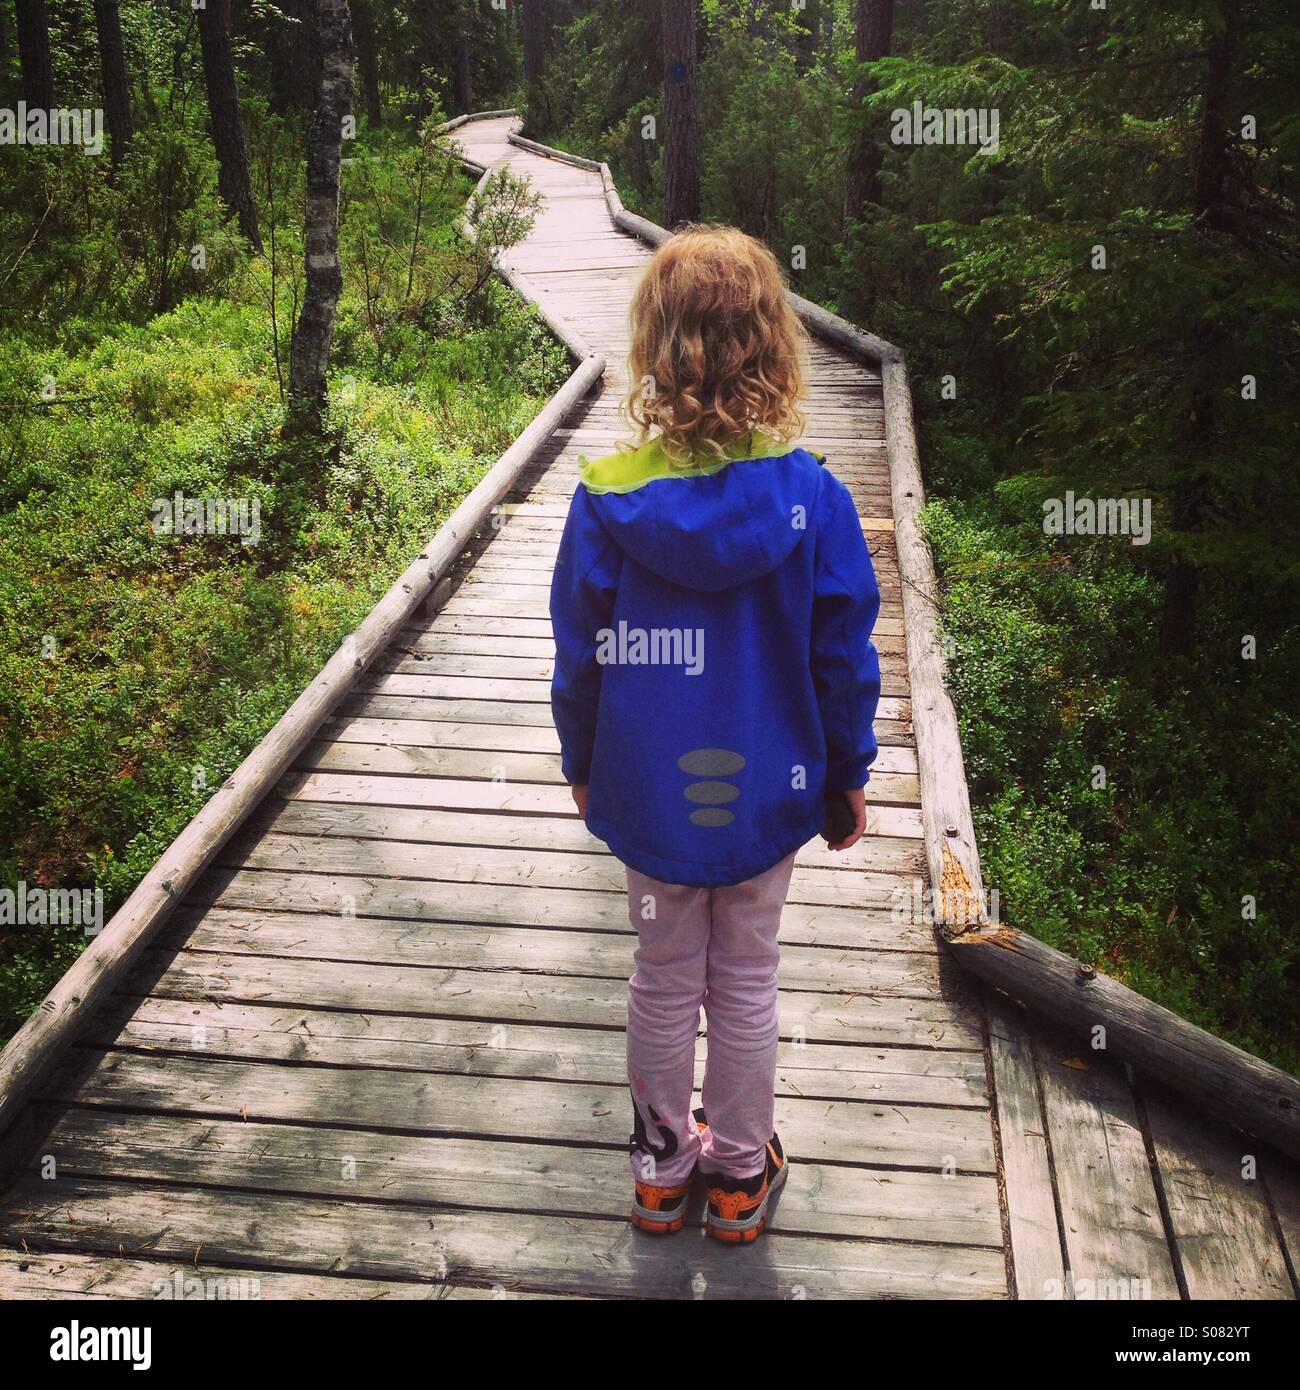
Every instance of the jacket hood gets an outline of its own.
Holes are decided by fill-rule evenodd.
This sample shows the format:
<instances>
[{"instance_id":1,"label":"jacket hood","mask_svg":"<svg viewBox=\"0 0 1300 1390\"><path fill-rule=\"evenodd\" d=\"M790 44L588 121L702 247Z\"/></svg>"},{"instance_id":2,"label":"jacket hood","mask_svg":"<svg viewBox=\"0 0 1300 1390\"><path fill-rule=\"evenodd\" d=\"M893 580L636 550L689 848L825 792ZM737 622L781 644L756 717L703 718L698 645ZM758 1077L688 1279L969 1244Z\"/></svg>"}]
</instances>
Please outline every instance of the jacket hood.
<instances>
[{"instance_id":1,"label":"jacket hood","mask_svg":"<svg viewBox=\"0 0 1300 1390\"><path fill-rule=\"evenodd\" d=\"M625 555L669 582L694 590L717 592L752 580L780 566L805 536L822 480L821 460L807 451L755 434L744 447L728 451L728 457L675 468L658 441L594 461L580 460L580 478L605 529Z\"/></svg>"}]
</instances>

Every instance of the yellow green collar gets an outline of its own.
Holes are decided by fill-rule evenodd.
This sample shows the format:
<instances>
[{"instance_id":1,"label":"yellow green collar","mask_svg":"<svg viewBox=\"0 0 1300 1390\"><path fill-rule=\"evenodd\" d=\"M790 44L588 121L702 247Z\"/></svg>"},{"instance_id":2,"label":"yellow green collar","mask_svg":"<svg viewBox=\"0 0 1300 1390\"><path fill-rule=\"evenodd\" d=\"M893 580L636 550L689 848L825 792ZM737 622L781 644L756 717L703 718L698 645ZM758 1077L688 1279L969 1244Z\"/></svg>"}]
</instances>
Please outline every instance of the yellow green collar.
<instances>
[{"instance_id":1,"label":"yellow green collar","mask_svg":"<svg viewBox=\"0 0 1300 1390\"><path fill-rule=\"evenodd\" d=\"M624 449L593 461L580 456L580 479L590 493L626 493L637 489L656 479L701 477L718 472L732 462L781 457L793 451L796 446L755 431L744 441L728 448L722 460L708 455L696 455L688 466L678 466L668 457L660 439L656 438L634 450Z\"/></svg>"}]
</instances>

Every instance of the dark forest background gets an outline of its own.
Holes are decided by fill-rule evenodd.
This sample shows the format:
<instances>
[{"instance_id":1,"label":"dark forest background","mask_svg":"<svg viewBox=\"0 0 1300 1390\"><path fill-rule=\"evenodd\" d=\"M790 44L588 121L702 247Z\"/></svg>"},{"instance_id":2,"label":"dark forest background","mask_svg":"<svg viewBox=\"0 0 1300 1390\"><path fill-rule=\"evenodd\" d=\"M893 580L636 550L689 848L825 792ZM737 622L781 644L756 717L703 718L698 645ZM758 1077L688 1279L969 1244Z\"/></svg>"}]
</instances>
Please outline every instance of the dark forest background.
<instances>
[{"instance_id":1,"label":"dark forest background","mask_svg":"<svg viewBox=\"0 0 1300 1390\"><path fill-rule=\"evenodd\" d=\"M985 873L1007 919L1275 1062L1300 1064L1297 925L1300 488L1296 470L1300 13L1288 0L1177 0L1158 6L1067 0L583 0L351 2L356 137L343 143L337 320L305 413L295 407L293 331L314 288L303 279L304 185L331 47L320 0L190 7L188 0L0 0L0 101L104 107L111 130L105 155L0 146L0 859L4 882L100 883L115 904L563 374L563 355L487 273L486 252L527 229L528 192L501 183L487 246L469 247L455 229L469 187L436 123L460 111L518 105L534 137L610 163L627 206L671 225L694 217L734 223L771 244L798 290L900 345L910 358L950 659ZM257 491L272 521L272 542L253 558L217 541L162 554L139 533L140 501L178 488ZM1045 535L1043 503L1066 495L1151 500L1153 537ZM891 143L892 111L913 105L998 111L998 150ZM0 967L6 1024L18 1023L81 943L47 934L18 941Z\"/></svg>"}]
</instances>

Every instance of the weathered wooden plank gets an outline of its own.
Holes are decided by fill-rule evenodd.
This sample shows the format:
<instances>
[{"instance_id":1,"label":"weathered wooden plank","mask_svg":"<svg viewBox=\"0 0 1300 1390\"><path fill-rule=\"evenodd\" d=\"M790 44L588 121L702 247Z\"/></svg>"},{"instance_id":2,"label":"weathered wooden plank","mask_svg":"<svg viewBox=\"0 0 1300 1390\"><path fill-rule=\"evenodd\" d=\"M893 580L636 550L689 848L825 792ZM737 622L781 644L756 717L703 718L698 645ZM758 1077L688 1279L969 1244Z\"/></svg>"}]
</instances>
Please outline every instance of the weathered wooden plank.
<instances>
[{"instance_id":1,"label":"weathered wooden plank","mask_svg":"<svg viewBox=\"0 0 1300 1390\"><path fill-rule=\"evenodd\" d=\"M1193 1112L1182 1099L1153 1085L1143 1085L1142 1095L1165 1203L1185 1288L1190 1299L1287 1299L1295 1297L1280 1237L1275 1227L1259 1169L1258 1144Z\"/></svg>"},{"instance_id":2,"label":"weathered wooden plank","mask_svg":"<svg viewBox=\"0 0 1300 1390\"><path fill-rule=\"evenodd\" d=\"M276 1065L181 1055L167 1056L81 1049L72 1060L79 1066L73 1083L57 1079L51 1095L89 1106L259 1121L286 1121L393 1133L472 1135L503 1140L579 1142L625 1154L632 1111L625 1084L573 1083L502 1077ZM942 1171L945 1164L964 1172L992 1173L993 1159L986 1111L971 1109L882 1105L869 1101L809 1100L786 1095L777 1099L776 1123L790 1151L808 1160ZM518 1205L501 1194L488 1204Z\"/></svg>"},{"instance_id":3,"label":"weathered wooden plank","mask_svg":"<svg viewBox=\"0 0 1300 1390\"><path fill-rule=\"evenodd\" d=\"M511 1022L507 1027L471 1019L361 1014L345 1011L119 996L88 1027L86 1041L105 1046L270 1061L623 1084L626 1077L625 1037L621 1029L571 1028ZM785 1041L779 1049L776 1085L780 1093L811 1099L836 1098L956 1106L988 1105L983 1060L977 1052L922 1048L896 1048ZM696 1047L696 1083L702 1082L705 1042L701 1035Z\"/></svg>"},{"instance_id":4,"label":"weathered wooden plank","mask_svg":"<svg viewBox=\"0 0 1300 1390\"><path fill-rule=\"evenodd\" d=\"M450 1275L461 1282L502 1283L519 1290L667 1298L999 1298L1007 1296L1000 1252L975 1248L773 1235L765 1241L762 1265L734 1259L736 1252L712 1242L640 1239L624 1221L451 1210L223 1192L219 1201L202 1189L136 1186L87 1179L59 1183L57 1192L35 1179L18 1188L3 1233L41 1250L138 1248L146 1239L154 1256L185 1260L201 1245L206 1262L238 1266L274 1263L282 1268L355 1277L405 1280Z\"/></svg>"},{"instance_id":5,"label":"weathered wooden plank","mask_svg":"<svg viewBox=\"0 0 1300 1390\"><path fill-rule=\"evenodd\" d=\"M1067 1292L1062 1246L1056 1211L1055 1186L1047 1135L1047 1122L1040 1103L1036 1063L1027 1030L1010 1005L989 992L983 996L988 1016L990 1058L1016 1295L1020 1300L1064 1300Z\"/></svg>"},{"instance_id":6,"label":"weathered wooden plank","mask_svg":"<svg viewBox=\"0 0 1300 1390\"><path fill-rule=\"evenodd\" d=\"M479 614L467 608L464 612L448 611L444 608L426 627L404 629L405 633L417 636L424 632L437 633L441 632L503 634L552 638L549 617L539 619L497 614ZM896 619L881 618L877 623L876 634L901 636L902 624ZM518 558L509 559L509 547L501 546L500 554L509 563L517 563Z\"/></svg>"},{"instance_id":7,"label":"weathered wooden plank","mask_svg":"<svg viewBox=\"0 0 1300 1390\"><path fill-rule=\"evenodd\" d=\"M467 634L459 631L434 630L410 635L402 634L389 651L406 655L489 655L523 657L553 662L555 651L553 638L549 636Z\"/></svg>"},{"instance_id":8,"label":"weathered wooden plank","mask_svg":"<svg viewBox=\"0 0 1300 1390\"><path fill-rule=\"evenodd\" d=\"M391 648L371 666L372 671L399 672L413 674L440 674L494 678L535 680L549 684L553 675L554 659L513 654L480 654L428 652L401 648ZM880 670L882 678L890 678L897 688L906 680L904 658L892 653L880 655Z\"/></svg>"},{"instance_id":9,"label":"weathered wooden plank","mask_svg":"<svg viewBox=\"0 0 1300 1390\"><path fill-rule=\"evenodd\" d=\"M443 611L455 613L468 613L545 618L549 616L549 594L545 588L538 586L512 586L485 582L462 586L448 599ZM880 581L881 610L886 616L901 617L902 613L897 587L885 579ZM900 694L895 688L887 693ZM895 685L903 684L896 678Z\"/></svg>"},{"instance_id":10,"label":"weathered wooden plank","mask_svg":"<svg viewBox=\"0 0 1300 1390\"><path fill-rule=\"evenodd\" d=\"M443 698L419 696L393 696L360 690L340 707L341 717L356 714L392 719L427 719L498 725L517 725L553 731L554 727L549 707L535 703L467 698Z\"/></svg>"},{"instance_id":11,"label":"weathered wooden plank","mask_svg":"<svg viewBox=\"0 0 1300 1390\"><path fill-rule=\"evenodd\" d=\"M549 707L517 702L468 699L441 699L417 696L389 696L358 692L340 705L340 716L360 716L397 720L409 719L524 726L554 730ZM909 723L899 719L878 719L874 726L880 746L913 747Z\"/></svg>"},{"instance_id":12,"label":"weathered wooden plank","mask_svg":"<svg viewBox=\"0 0 1300 1390\"><path fill-rule=\"evenodd\" d=\"M418 746L315 740L305 747L296 766L309 770L363 774L378 773L403 778L421 777L484 780L505 787L523 784L566 788L558 755L493 751L437 746ZM867 796L871 805L918 806L920 785L914 775L872 770Z\"/></svg>"},{"instance_id":13,"label":"weathered wooden plank","mask_svg":"<svg viewBox=\"0 0 1300 1390\"><path fill-rule=\"evenodd\" d=\"M610 854L573 853L481 845L474 847L275 832L258 834L259 827L237 839L219 857L219 866L279 872L412 879L461 885L488 884L586 890L609 893L625 901L626 868ZM839 869L796 865L787 903L877 910L869 920L903 928L921 917L920 881L914 870ZM883 931L872 943L873 949L905 949ZM912 931L906 949L911 949L922 933ZM838 944L865 945L857 939Z\"/></svg>"},{"instance_id":14,"label":"weathered wooden plank","mask_svg":"<svg viewBox=\"0 0 1300 1390\"><path fill-rule=\"evenodd\" d=\"M1178 1299L1180 1295L1134 1098L1117 1066L1094 1052L1082 1058L1066 1039L1039 1036L1035 1041L1039 1080L1047 1122L1071 1281L1069 1294L1076 1298L1131 1298Z\"/></svg>"},{"instance_id":15,"label":"weathered wooden plank","mask_svg":"<svg viewBox=\"0 0 1300 1390\"><path fill-rule=\"evenodd\" d=\"M632 974L634 938L629 934L552 931L483 925L471 927L456 923L416 923L366 917L344 918L288 913L237 914L211 910L182 930L188 949L231 953L272 954L286 958L484 970L516 970L524 974L577 976L625 980ZM786 945L780 975L784 988L813 992L916 995L939 988L938 955L897 951L843 951L836 954L833 976L820 948ZM168 931L162 938L164 944L179 945L181 934Z\"/></svg>"},{"instance_id":16,"label":"weathered wooden plank","mask_svg":"<svg viewBox=\"0 0 1300 1390\"><path fill-rule=\"evenodd\" d=\"M428 698L474 700L535 704L543 707L544 718L549 719L549 686L548 682L394 674L381 673L359 679L357 688L375 694L422 696ZM880 699L881 719L911 720L911 703L906 697L885 695ZM465 600L466 603L487 603L479 600Z\"/></svg>"},{"instance_id":17,"label":"weathered wooden plank","mask_svg":"<svg viewBox=\"0 0 1300 1390\"><path fill-rule=\"evenodd\" d=\"M188 906L201 911L212 905L265 913L288 910L299 919L311 914L350 920L359 917L401 919L407 922L459 922L474 925L500 924L509 927L584 930L631 934L625 894L581 888L531 887L525 894L513 885L315 873L291 874L273 870L223 868L197 887ZM900 945L906 954L924 954L933 961L938 953L915 950L921 939L917 931L904 938L890 908L873 912L880 929L869 937L863 926L870 909L794 903L782 914L781 941L836 950L837 956L822 965L830 973L841 952L854 949L871 954L895 954Z\"/></svg>"},{"instance_id":18,"label":"weathered wooden plank","mask_svg":"<svg viewBox=\"0 0 1300 1390\"><path fill-rule=\"evenodd\" d=\"M623 981L561 976L547 977L504 971L444 970L352 964L343 976L332 962L190 952L150 952L130 989L163 998L352 1010L366 1014L399 1014L622 1029L626 1021L626 985ZM851 996L793 991L781 994L781 1036L834 1043L978 1050L981 1044L979 1015L973 1003L955 991L946 997Z\"/></svg>"},{"instance_id":19,"label":"weathered wooden plank","mask_svg":"<svg viewBox=\"0 0 1300 1390\"><path fill-rule=\"evenodd\" d=\"M609 1149L439 1136L392 1134L236 1120L72 1110L55 1126L47 1145L64 1177L167 1181L383 1202L437 1203L444 1206L618 1217L628 1199L629 1179L625 1156ZM950 1177L904 1169L875 1171L800 1161L794 1162L772 1230L896 1240L915 1238L997 1247L1001 1242L990 1176L960 1174Z\"/></svg>"},{"instance_id":20,"label":"weathered wooden plank","mask_svg":"<svg viewBox=\"0 0 1300 1390\"><path fill-rule=\"evenodd\" d=\"M519 846L531 849L607 855L607 850L576 817L498 815L488 812L465 814L439 811L284 800L269 801L255 819L262 831L319 836L337 835L420 843L476 845L504 848ZM818 836L799 850L796 865L845 871L870 870L910 875L924 873L924 851L915 839L868 836L848 850L832 853Z\"/></svg>"},{"instance_id":21,"label":"weathered wooden plank","mask_svg":"<svg viewBox=\"0 0 1300 1390\"><path fill-rule=\"evenodd\" d=\"M0 1297L12 1300L91 1300L95 1301L181 1299L189 1301L290 1300L366 1301L421 1300L433 1301L536 1300L581 1297L575 1294L522 1293L499 1283L491 1287L475 1287L432 1281L350 1278L284 1272L271 1269L241 1269L195 1262L193 1256L169 1261L71 1253L50 1254L0 1249Z\"/></svg>"}]
</instances>

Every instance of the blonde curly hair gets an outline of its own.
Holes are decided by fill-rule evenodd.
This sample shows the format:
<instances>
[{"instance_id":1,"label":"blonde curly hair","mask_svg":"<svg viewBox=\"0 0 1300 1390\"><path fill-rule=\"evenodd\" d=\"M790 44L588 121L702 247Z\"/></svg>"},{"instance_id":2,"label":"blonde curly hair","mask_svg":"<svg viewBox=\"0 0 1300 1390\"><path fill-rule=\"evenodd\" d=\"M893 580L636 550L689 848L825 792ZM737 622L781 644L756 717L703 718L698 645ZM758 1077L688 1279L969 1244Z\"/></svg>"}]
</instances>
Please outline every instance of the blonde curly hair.
<instances>
[{"instance_id":1,"label":"blonde curly hair","mask_svg":"<svg viewBox=\"0 0 1300 1390\"><path fill-rule=\"evenodd\" d=\"M631 304L630 388L623 410L644 441L656 434L671 462L685 467L696 453L718 458L756 429L786 442L801 435L807 420L797 403L804 393L804 360L808 336L789 304L779 263L763 243L730 226L698 225L686 227L659 247L638 285Z\"/></svg>"}]
</instances>

